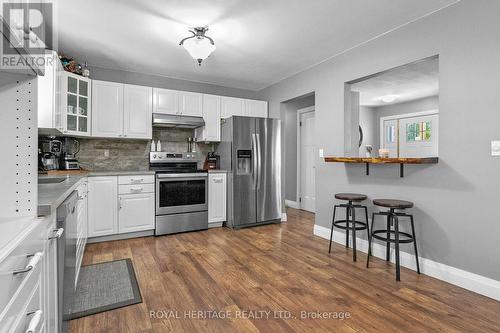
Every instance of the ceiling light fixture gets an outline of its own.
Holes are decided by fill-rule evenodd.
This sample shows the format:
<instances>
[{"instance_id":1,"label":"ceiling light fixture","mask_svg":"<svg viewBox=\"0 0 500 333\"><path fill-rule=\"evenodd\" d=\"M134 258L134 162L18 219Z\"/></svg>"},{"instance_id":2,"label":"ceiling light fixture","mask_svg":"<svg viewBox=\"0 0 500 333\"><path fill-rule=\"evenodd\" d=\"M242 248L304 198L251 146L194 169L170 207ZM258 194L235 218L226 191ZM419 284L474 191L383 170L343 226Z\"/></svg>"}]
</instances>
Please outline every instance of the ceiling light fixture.
<instances>
[{"instance_id":1,"label":"ceiling light fixture","mask_svg":"<svg viewBox=\"0 0 500 333\"><path fill-rule=\"evenodd\" d=\"M395 95L391 94L392 95L387 95L380 97L380 100L386 103L390 103L395 101L398 97L399 99L399 95Z\"/></svg>"},{"instance_id":2,"label":"ceiling light fixture","mask_svg":"<svg viewBox=\"0 0 500 333\"><path fill-rule=\"evenodd\" d=\"M191 56L198 62L199 66L201 66L202 61L209 57L216 48L213 39L205 35L208 30L207 26L203 27L196 27L189 31L194 35L189 37L185 38L180 41L179 45L184 47Z\"/></svg>"}]
</instances>

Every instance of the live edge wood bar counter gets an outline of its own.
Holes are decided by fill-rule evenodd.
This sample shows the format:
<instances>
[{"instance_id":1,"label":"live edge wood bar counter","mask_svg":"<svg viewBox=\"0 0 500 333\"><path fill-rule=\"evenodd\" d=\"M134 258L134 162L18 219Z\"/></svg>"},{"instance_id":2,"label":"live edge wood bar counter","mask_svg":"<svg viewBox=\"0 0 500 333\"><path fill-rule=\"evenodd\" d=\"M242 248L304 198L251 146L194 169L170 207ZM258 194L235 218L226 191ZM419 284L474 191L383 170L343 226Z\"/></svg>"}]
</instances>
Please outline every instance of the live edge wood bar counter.
<instances>
[{"instance_id":1,"label":"live edge wood bar counter","mask_svg":"<svg viewBox=\"0 0 500 333\"><path fill-rule=\"evenodd\" d=\"M370 157L372 158L354 157L325 157L325 162L344 163L357 163L355 164L366 163L366 175L369 175L369 164L400 164L400 177L404 177L404 164L437 164L439 160L439 157L415 158L378 158Z\"/></svg>"}]
</instances>

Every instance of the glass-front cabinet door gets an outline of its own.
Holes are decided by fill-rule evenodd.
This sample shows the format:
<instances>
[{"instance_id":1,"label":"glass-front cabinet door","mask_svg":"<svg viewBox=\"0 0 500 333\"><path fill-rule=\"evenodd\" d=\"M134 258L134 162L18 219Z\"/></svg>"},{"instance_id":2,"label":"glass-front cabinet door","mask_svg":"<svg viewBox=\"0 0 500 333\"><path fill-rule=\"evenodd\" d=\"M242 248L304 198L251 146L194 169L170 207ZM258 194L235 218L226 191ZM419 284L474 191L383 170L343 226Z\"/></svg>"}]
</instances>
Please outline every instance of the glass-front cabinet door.
<instances>
[{"instance_id":1,"label":"glass-front cabinet door","mask_svg":"<svg viewBox=\"0 0 500 333\"><path fill-rule=\"evenodd\" d=\"M90 86L91 80L87 78L71 73L65 72L64 82L64 86L62 102L62 106L65 111L65 128L63 132L69 134L83 136L90 136L91 113L90 110Z\"/></svg>"}]
</instances>

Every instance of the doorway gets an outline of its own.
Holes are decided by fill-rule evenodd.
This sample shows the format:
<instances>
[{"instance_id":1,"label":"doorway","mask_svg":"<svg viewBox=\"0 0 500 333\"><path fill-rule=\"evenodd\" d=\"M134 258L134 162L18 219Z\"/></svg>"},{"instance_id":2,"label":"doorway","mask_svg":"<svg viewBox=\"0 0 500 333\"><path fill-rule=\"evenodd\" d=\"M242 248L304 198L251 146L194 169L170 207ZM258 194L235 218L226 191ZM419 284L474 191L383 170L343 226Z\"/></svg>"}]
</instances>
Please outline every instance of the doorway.
<instances>
[{"instance_id":1,"label":"doorway","mask_svg":"<svg viewBox=\"0 0 500 333\"><path fill-rule=\"evenodd\" d=\"M299 209L300 209L315 213L315 174L316 168L315 125L315 108L313 106L298 110L297 117L297 131L298 135L297 154L297 185L298 183L297 192Z\"/></svg>"}]
</instances>

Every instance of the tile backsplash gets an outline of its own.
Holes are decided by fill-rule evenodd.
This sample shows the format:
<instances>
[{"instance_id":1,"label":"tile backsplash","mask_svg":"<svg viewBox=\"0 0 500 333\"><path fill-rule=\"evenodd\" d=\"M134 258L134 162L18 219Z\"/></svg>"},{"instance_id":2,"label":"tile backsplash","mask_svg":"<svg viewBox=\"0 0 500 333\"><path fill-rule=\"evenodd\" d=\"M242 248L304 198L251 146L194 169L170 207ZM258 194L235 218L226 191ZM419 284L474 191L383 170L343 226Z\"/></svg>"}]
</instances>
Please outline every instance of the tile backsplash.
<instances>
[{"instance_id":1,"label":"tile backsplash","mask_svg":"<svg viewBox=\"0 0 500 333\"><path fill-rule=\"evenodd\" d=\"M119 139L105 138L101 139L93 138L79 138L80 144L80 151L77 156L82 168L96 171L119 170L149 170L149 156L151 140ZM162 151L181 152L187 152L188 148L187 138L195 136L192 129L162 128L153 128L153 138L156 142L160 139L162 147ZM212 149L211 145L196 143L196 151L200 162L199 167L201 168L208 152Z\"/></svg>"}]
</instances>

